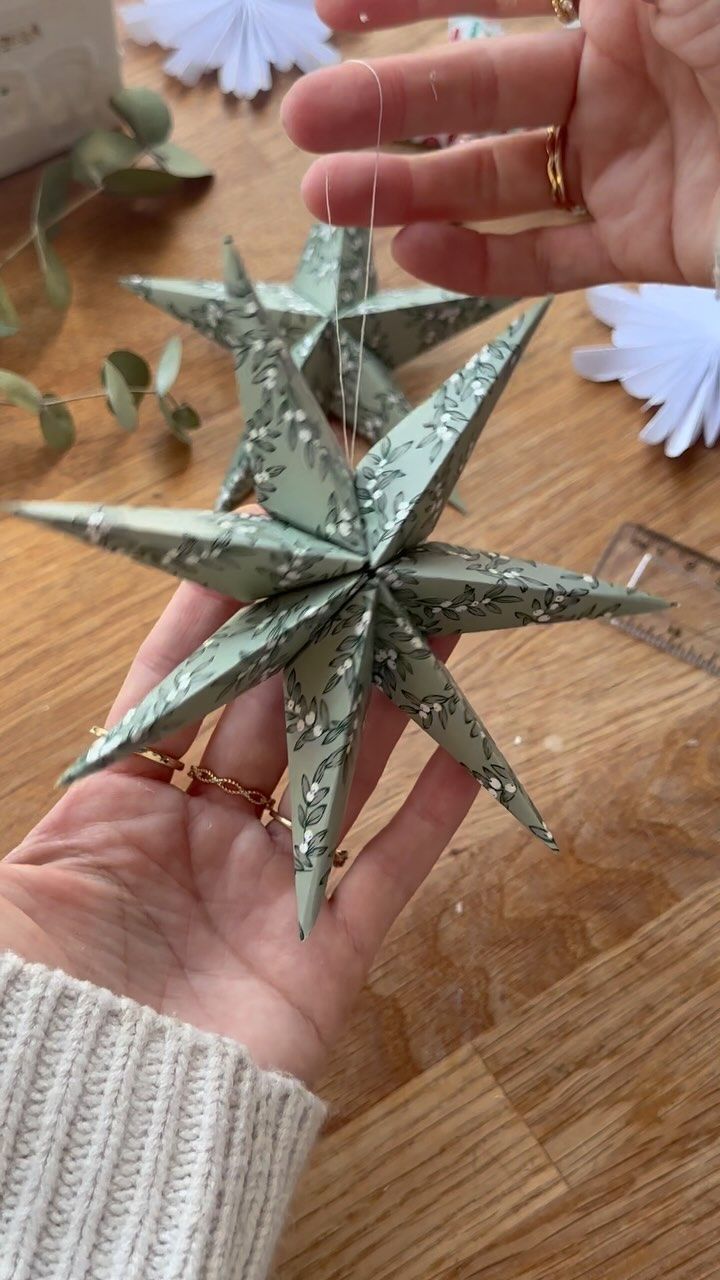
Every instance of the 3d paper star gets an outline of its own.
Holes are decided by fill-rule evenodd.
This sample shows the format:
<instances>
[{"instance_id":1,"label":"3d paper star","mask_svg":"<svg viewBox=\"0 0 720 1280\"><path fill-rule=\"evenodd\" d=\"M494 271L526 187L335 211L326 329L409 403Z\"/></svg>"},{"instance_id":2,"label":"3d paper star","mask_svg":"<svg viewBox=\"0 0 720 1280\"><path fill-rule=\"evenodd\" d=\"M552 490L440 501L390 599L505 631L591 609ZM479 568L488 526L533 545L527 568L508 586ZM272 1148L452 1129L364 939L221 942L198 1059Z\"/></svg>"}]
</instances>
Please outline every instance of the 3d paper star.
<instances>
[{"instance_id":1,"label":"3d paper star","mask_svg":"<svg viewBox=\"0 0 720 1280\"><path fill-rule=\"evenodd\" d=\"M371 262L369 299L363 303L370 239L367 229L335 229L317 223L309 236L293 284L256 284L257 296L279 334L290 345L292 356L325 412L353 425L360 360L360 334L365 316L365 340L358 410L358 433L373 443L410 413L410 404L391 375L392 369L510 305L513 299L471 298L430 287L378 292L376 272ZM226 284L201 281L144 278L135 275L122 282L132 291L183 322L189 322L206 337L234 353L243 340L243 319ZM242 435L217 499L216 510L233 510L254 488L248 443ZM343 369L342 387L338 375L340 357Z\"/></svg>"},{"instance_id":2,"label":"3d paper star","mask_svg":"<svg viewBox=\"0 0 720 1280\"><path fill-rule=\"evenodd\" d=\"M69 769L63 781L73 781L161 740L170 731L197 721L283 669L298 908L301 936L307 936L318 914L341 831L368 694L373 682L468 770L523 825L548 846L556 845L534 804L449 672L433 653L429 637L655 610L664 602L581 574L499 555L428 541L448 496L545 309L545 303L519 319L374 446L353 472L317 401L259 301L239 260L230 252L229 293L232 300L236 358L246 390L251 461L267 516L89 506L85 504L20 503L15 512L250 604L219 629Z\"/></svg>"}]
</instances>

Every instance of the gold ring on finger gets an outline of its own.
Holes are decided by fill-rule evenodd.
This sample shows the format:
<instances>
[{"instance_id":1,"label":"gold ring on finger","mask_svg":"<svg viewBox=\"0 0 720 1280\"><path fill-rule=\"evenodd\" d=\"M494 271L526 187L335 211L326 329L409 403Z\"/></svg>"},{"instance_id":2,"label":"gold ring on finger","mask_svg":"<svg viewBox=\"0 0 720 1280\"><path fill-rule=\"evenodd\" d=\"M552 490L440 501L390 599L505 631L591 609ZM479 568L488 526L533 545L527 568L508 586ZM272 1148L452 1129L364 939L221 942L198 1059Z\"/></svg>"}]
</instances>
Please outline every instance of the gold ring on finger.
<instances>
[{"instance_id":1,"label":"gold ring on finger","mask_svg":"<svg viewBox=\"0 0 720 1280\"><path fill-rule=\"evenodd\" d=\"M185 766L183 762L167 754L152 749L148 749L132 753L136 756L147 760L164 767L174 772L180 772L184 771ZM90 731L91 735L97 738L105 738L108 734L108 730L97 726L91 726Z\"/></svg>"},{"instance_id":2,"label":"gold ring on finger","mask_svg":"<svg viewBox=\"0 0 720 1280\"><path fill-rule=\"evenodd\" d=\"M580 216L585 216L587 211L583 205L575 205L570 199L568 195L565 171L565 159L567 139L567 131L565 126L549 126L546 132L547 175L553 202L556 207L570 213Z\"/></svg>"},{"instance_id":3,"label":"gold ring on finger","mask_svg":"<svg viewBox=\"0 0 720 1280\"><path fill-rule=\"evenodd\" d=\"M564 25L571 25L579 20L579 12L574 0L551 0L552 7L555 17Z\"/></svg>"}]
</instances>

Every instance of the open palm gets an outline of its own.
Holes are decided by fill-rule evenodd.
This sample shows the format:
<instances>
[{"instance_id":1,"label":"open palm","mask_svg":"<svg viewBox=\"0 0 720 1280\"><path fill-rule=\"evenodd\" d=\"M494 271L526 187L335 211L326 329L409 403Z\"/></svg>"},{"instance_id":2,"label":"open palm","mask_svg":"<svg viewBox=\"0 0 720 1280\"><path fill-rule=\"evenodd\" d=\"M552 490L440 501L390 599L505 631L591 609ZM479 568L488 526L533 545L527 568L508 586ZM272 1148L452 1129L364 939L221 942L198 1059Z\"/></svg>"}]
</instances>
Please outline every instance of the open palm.
<instances>
[{"instance_id":1,"label":"open palm","mask_svg":"<svg viewBox=\"0 0 720 1280\"><path fill-rule=\"evenodd\" d=\"M263 827L254 808L241 798L195 782L188 792L172 785L169 770L138 758L74 787L0 867L0 948L65 971L195 1025L244 1043L259 1064L313 1081L340 1029L386 930L442 852L476 795L478 785L444 753L438 752L401 810L352 867L306 943L298 941L290 834L279 824ZM281 686L276 678L249 692L223 712L202 757L204 766L271 795L287 764ZM141 650L110 718L116 719L236 610L238 604L184 583ZM374 789L407 720L378 694L370 709L347 818L349 826ZM160 749L182 756L196 735L191 729L172 736Z\"/></svg>"},{"instance_id":2,"label":"open palm","mask_svg":"<svg viewBox=\"0 0 720 1280\"><path fill-rule=\"evenodd\" d=\"M498 294L555 292L618 279L710 284L720 207L720 2L713 0L581 0L582 29L548 31L474 42L374 62L383 90L383 140L390 143L424 133L510 133L425 156L383 155L380 160L377 224L404 225L393 246L399 264L423 279L465 292ZM373 156L349 153L376 143L379 99L377 84L364 67L349 64L318 73L295 86L285 102L285 124L293 139L310 152L346 152L314 164L305 181L305 198L316 217L326 217L329 190L333 221L346 225L368 220L374 170ZM546 126L567 124L565 167L570 199L587 210L588 219L509 234L488 234L449 224L547 214L553 207L546 169ZM449 14L458 8L453 0L319 0L319 13L335 28L359 30ZM486 17L549 14L551 0L478 0L463 9Z\"/></svg>"}]
</instances>

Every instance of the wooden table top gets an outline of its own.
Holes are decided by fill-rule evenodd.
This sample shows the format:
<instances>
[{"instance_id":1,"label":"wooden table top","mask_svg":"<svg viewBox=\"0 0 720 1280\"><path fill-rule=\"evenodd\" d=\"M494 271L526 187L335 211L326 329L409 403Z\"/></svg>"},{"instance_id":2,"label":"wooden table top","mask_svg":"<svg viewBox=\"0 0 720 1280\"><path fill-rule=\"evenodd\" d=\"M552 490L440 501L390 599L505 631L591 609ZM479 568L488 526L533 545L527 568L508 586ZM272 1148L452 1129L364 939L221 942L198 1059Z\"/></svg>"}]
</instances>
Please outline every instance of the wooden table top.
<instances>
[{"instance_id":1,"label":"wooden table top","mask_svg":"<svg viewBox=\"0 0 720 1280\"><path fill-rule=\"evenodd\" d=\"M481 1277L691 1278L715 1275L720 1181L720 1113L713 1106L720 978L717 687L711 678L598 623L466 637L453 663L460 680L553 827L563 853L553 858L483 796L438 867L400 921L382 951L324 1084L332 1118L296 1207L279 1271L283 1279ZM22 335L3 342L2 363L61 393L91 389L107 351L128 344L154 359L176 325L115 286L122 273L218 277L221 237L232 231L256 279L289 279L310 223L297 190L306 161L284 138L278 120L281 85L259 106L224 102L212 81L189 93L163 80L158 52L127 49L127 80L162 87L177 112L176 137L215 166L218 180L204 197L135 209L101 198L68 221L60 244L75 281L75 306L64 319L43 306L30 254L15 263L6 278L26 323ZM439 532L449 540L591 570L619 523L638 520L707 552L719 553L720 450L697 448L677 462L637 442L642 410L618 388L584 384L570 368L572 345L606 340L578 295L557 300L464 473L469 516L446 513ZM0 801L7 849L51 803L53 781L103 715L138 644L173 590L167 578L24 523L2 523L3 661L0 689ZM92 401L78 408L79 443L59 461L44 450L34 423L14 411L0 410L0 496L199 506L211 503L240 426L230 362L224 354L191 334L181 384L205 419L191 456L171 439L149 408L139 433L128 438ZM405 795L430 744L410 729L351 840L357 848ZM412 401L421 399L504 323L502 317L445 345L401 372ZM25 174L2 183L3 241L11 242L26 224L34 176ZM430 26L346 42L351 57L422 44L442 28ZM401 283L380 235L382 283Z\"/></svg>"}]
</instances>

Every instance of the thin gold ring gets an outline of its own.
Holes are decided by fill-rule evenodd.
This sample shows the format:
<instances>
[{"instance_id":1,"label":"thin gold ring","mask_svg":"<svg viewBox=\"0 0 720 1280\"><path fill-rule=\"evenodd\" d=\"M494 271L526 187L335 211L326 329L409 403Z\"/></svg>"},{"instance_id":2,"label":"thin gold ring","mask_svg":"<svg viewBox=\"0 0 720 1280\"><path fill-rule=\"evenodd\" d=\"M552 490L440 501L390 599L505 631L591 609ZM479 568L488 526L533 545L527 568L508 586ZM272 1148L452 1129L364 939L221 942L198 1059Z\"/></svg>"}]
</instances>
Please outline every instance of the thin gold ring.
<instances>
[{"instance_id":1,"label":"thin gold ring","mask_svg":"<svg viewBox=\"0 0 720 1280\"><path fill-rule=\"evenodd\" d=\"M269 820L268 825L275 820L292 833L293 829L292 821L279 812L275 806L273 799L260 790L246 787L235 779L217 775L213 771L201 766L191 765L188 770L189 780L216 787L227 794L241 797L267 815ZM174 772L182 772L186 769L183 762L167 754L148 749L132 753L138 757L143 758L167 768ZM349 858L349 851L340 849L335 852L333 862L334 867L343 867ZM101 738L107 737L108 729L92 726L90 732L94 737Z\"/></svg>"},{"instance_id":2,"label":"thin gold ring","mask_svg":"<svg viewBox=\"0 0 720 1280\"><path fill-rule=\"evenodd\" d=\"M272 799L258 789L247 788L238 781L232 778L219 776L211 770L200 766L192 765L188 771L188 775L191 780L215 787L227 794L234 796L240 796L262 811L272 811L273 805Z\"/></svg>"},{"instance_id":3,"label":"thin gold ring","mask_svg":"<svg viewBox=\"0 0 720 1280\"><path fill-rule=\"evenodd\" d=\"M272 798L257 789L246 788L235 779L219 776L209 769L193 765L189 769L188 773L191 780L215 787L230 795L240 796L267 815L269 820L266 826L276 821L292 833L293 829L292 821L278 811ZM348 850L336 850L333 859L333 866L340 867L345 865L349 857Z\"/></svg>"},{"instance_id":4,"label":"thin gold ring","mask_svg":"<svg viewBox=\"0 0 720 1280\"><path fill-rule=\"evenodd\" d=\"M185 766L183 762L167 754L149 749L133 753L135 756L143 758L160 765L174 772L184 772ZM97 738L103 738L107 736L109 730L96 726L91 726L90 733Z\"/></svg>"},{"instance_id":5,"label":"thin gold ring","mask_svg":"<svg viewBox=\"0 0 720 1280\"><path fill-rule=\"evenodd\" d=\"M546 137L547 174L553 201L556 207L579 216L585 215L587 211L584 207L573 204L568 195L565 174L565 158L567 138L567 130L564 126L551 126L547 128Z\"/></svg>"},{"instance_id":6,"label":"thin gold ring","mask_svg":"<svg viewBox=\"0 0 720 1280\"><path fill-rule=\"evenodd\" d=\"M564 25L570 25L579 20L579 12L574 0L551 0L553 11L557 19Z\"/></svg>"},{"instance_id":7,"label":"thin gold ring","mask_svg":"<svg viewBox=\"0 0 720 1280\"><path fill-rule=\"evenodd\" d=\"M268 811L271 821L276 821L292 833L293 829L292 821L275 809L269 810Z\"/></svg>"}]
</instances>

